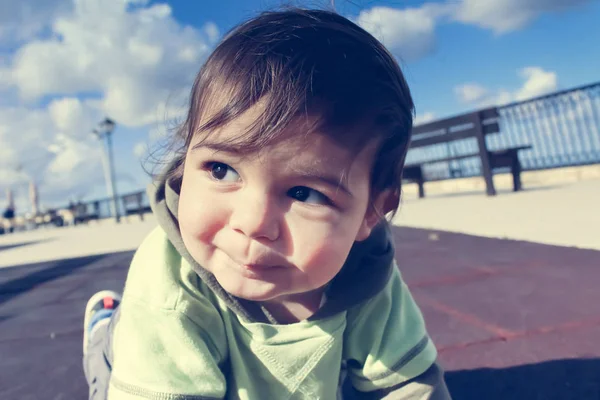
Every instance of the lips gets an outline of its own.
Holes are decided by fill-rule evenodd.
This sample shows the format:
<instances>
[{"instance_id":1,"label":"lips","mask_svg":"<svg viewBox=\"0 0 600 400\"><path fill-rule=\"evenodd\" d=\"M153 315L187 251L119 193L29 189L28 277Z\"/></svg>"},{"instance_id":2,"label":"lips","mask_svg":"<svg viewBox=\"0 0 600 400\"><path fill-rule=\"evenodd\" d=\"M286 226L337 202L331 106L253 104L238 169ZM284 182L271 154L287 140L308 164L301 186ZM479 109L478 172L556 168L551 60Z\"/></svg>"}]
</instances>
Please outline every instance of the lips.
<instances>
[{"instance_id":1,"label":"lips","mask_svg":"<svg viewBox=\"0 0 600 400\"><path fill-rule=\"evenodd\" d=\"M255 263L239 263L234 261L240 268L251 273L257 274L261 274L277 268L280 268L282 266L278 265L263 264Z\"/></svg>"},{"instance_id":2,"label":"lips","mask_svg":"<svg viewBox=\"0 0 600 400\"><path fill-rule=\"evenodd\" d=\"M254 276L257 276L262 275L275 267L269 267L254 265L246 264L241 265L242 269Z\"/></svg>"},{"instance_id":3,"label":"lips","mask_svg":"<svg viewBox=\"0 0 600 400\"><path fill-rule=\"evenodd\" d=\"M273 266L261 264L246 264L236 263L234 260L235 267L239 272L243 276L250 279L266 279L273 272L282 268L279 266Z\"/></svg>"},{"instance_id":4,"label":"lips","mask_svg":"<svg viewBox=\"0 0 600 400\"><path fill-rule=\"evenodd\" d=\"M256 258L252 260L241 261L233 257L229 256L232 261L239 265L249 269L260 270L264 270L277 267L282 267L287 263L281 257L273 256L265 256L260 258Z\"/></svg>"},{"instance_id":5,"label":"lips","mask_svg":"<svg viewBox=\"0 0 600 400\"><path fill-rule=\"evenodd\" d=\"M277 265L272 265L253 263L240 263L240 265L248 269L257 270L263 270L271 268L277 267Z\"/></svg>"},{"instance_id":6,"label":"lips","mask_svg":"<svg viewBox=\"0 0 600 400\"><path fill-rule=\"evenodd\" d=\"M281 258L272 256L268 257L261 257L260 262L254 259L252 262L244 261L239 261L233 257L229 256L226 252L224 252L236 269L244 276L248 278L261 279L259 278L264 277L271 272L285 267L285 262Z\"/></svg>"}]
</instances>

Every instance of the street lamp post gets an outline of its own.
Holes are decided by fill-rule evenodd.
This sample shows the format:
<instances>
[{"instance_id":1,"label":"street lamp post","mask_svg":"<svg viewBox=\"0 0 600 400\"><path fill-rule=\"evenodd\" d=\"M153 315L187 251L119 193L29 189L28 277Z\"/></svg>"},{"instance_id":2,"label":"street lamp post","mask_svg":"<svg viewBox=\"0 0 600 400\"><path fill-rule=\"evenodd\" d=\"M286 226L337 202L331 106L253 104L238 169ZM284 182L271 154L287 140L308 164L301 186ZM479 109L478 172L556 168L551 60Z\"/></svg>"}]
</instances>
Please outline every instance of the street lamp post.
<instances>
[{"instance_id":1,"label":"street lamp post","mask_svg":"<svg viewBox=\"0 0 600 400\"><path fill-rule=\"evenodd\" d=\"M120 217L117 198L116 182L114 166L114 160L112 146L112 134L116 125L115 122L108 118L106 118L97 126L99 127L93 130L93 133L101 142L104 138L106 141L106 148L102 142L102 159L104 168L104 172L107 185L107 189L111 202L111 211L117 223L120 222Z\"/></svg>"}]
</instances>

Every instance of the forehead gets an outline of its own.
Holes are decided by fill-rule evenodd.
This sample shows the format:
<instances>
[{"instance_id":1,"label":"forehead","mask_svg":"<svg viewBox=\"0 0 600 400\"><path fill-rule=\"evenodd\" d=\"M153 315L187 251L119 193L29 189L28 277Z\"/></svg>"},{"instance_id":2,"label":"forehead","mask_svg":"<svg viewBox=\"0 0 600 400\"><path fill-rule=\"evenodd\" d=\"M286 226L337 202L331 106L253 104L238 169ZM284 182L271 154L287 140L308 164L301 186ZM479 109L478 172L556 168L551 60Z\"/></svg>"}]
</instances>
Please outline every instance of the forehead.
<instances>
[{"instance_id":1,"label":"forehead","mask_svg":"<svg viewBox=\"0 0 600 400\"><path fill-rule=\"evenodd\" d=\"M338 175L343 175L350 170L356 158L353 152L337 143L325 134L317 131L305 135L301 133L294 135L292 133L262 150L258 156L259 159L263 159L268 155L269 159L279 163L285 164L288 170L297 172L306 171L306 172L327 170Z\"/></svg>"},{"instance_id":2,"label":"forehead","mask_svg":"<svg viewBox=\"0 0 600 400\"><path fill-rule=\"evenodd\" d=\"M255 128L263 110L261 106L257 105L251 108L239 117L227 124L209 132L198 135L191 140L190 149L202 148L247 158L279 163L285 165L286 169L302 171L321 170L327 168L342 175L347 175L352 167L369 166L375 152L375 141L372 140L360 149L344 144L344 137L348 143L353 142L352 138L365 132L357 132L358 128L352 131L344 132L335 131L334 135L324 129L314 129L317 117L305 115L295 118L270 141L266 145L256 148L251 136L245 134Z\"/></svg>"}]
</instances>

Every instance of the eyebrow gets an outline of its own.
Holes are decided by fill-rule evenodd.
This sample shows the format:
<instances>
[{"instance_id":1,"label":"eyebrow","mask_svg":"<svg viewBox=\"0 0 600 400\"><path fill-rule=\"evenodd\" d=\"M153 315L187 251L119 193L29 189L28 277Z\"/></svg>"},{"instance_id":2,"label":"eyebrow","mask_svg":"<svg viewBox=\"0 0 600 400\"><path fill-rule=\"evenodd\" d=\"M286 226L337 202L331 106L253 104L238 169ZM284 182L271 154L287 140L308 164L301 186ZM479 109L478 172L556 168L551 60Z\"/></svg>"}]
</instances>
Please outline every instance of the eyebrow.
<instances>
[{"instance_id":1,"label":"eyebrow","mask_svg":"<svg viewBox=\"0 0 600 400\"><path fill-rule=\"evenodd\" d=\"M353 198L353 195L348 188L347 188L339 177L326 175L322 175L318 173L307 172L303 172L299 175L305 179L319 181L329 186L339 189L347 195Z\"/></svg>"},{"instance_id":2,"label":"eyebrow","mask_svg":"<svg viewBox=\"0 0 600 400\"><path fill-rule=\"evenodd\" d=\"M240 147L233 144L217 143L211 143L199 142L191 147L191 151L194 152L201 148L205 148L211 150L215 152L221 152L230 153L236 155L240 155L243 153L240 148Z\"/></svg>"}]
</instances>

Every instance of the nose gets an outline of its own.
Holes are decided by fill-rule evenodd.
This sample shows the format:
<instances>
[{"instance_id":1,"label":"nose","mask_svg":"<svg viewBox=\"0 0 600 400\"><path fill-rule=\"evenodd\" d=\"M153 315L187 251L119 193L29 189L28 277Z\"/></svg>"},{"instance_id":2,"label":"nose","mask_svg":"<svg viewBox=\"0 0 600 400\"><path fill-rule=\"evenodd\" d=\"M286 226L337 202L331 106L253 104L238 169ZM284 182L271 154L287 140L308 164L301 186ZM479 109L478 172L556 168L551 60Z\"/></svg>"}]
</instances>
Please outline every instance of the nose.
<instances>
[{"instance_id":1,"label":"nose","mask_svg":"<svg viewBox=\"0 0 600 400\"><path fill-rule=\"evenodd\" d=\"M277 206L267 193L252 193L245 192L235 203L230 217L229 224L232 229L243 234L248 237L254 239L266 239L273 241L279 237L280 231L280 218Z\"/></svg>"}]
</instances>

